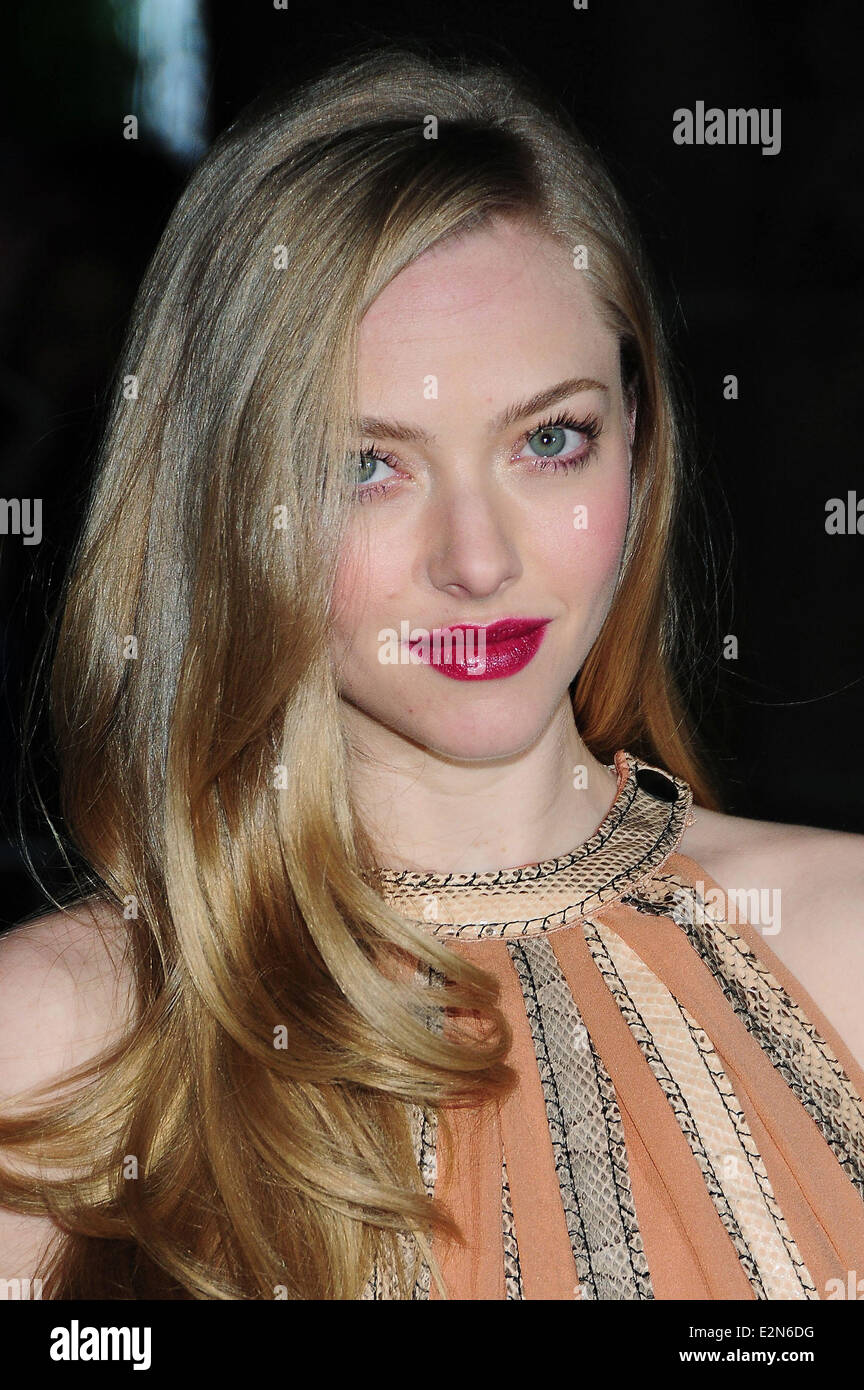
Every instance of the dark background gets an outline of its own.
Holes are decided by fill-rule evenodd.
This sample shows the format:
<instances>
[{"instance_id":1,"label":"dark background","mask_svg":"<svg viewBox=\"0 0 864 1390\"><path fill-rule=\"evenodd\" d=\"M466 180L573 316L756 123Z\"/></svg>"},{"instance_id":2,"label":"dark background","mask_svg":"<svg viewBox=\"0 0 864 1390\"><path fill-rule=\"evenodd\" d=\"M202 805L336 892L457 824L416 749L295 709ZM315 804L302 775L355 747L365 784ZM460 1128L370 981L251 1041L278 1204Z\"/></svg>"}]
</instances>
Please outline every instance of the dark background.
<instances>
[{"instance_id":1,"label":"dark background","mask_svg":"<svg viewBox=\"0 0 864 1390\"><path fill-rule=\"evenodd\" d=\"M567 3L370 3L345 9L293 0L281 11L268 0L188 5L204 24L203 115L198 142L172 151L149 118L141 93L141 35L155 8L145 0L80 0L32 5L20 0L16 14L4 14L0 300L0 496L43 498L43 543L26 547L17 535L0 539L0 926L32 912L43 900L20 859L16 773L25 690L82 510L105 398L138 282L187 175L208 142L263 85L279 78L299 81L364 41L420 39L439 52L519 61L561 98L600 149L636 214L655 265L699 429L699 458L721 569L732 581L722 631L737 635L740 655L704 682L701 729L721 771L725 809L736 814L864 831L864 754L860 734L864 702L864 536L825 533L825 501L863 487L859 328L862 312L861 54L850 5L592 1L584 12ZM678 146L672 142L672 112L700 101L719 107L782 108L782 151L763 156L758 146ZM47 828L30 807L30 790L21 816L28 853L54 892L66 883ZM44 723L34 739L33 770L52 813L54 773ZM140 115L139 140L122 139L122 120L129 111ZM723 377L738 376L740 400L723 401Z\"/></svg>"}]
</instances>

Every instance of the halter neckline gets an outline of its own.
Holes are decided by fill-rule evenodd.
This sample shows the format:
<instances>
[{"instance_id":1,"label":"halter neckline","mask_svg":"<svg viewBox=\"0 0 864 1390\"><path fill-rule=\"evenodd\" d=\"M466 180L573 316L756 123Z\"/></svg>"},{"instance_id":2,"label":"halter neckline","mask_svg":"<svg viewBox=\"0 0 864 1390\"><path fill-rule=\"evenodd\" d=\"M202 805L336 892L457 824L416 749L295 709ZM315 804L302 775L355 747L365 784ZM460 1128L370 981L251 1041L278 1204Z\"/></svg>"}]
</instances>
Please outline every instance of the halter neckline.
<instances>
[{"instance_id":1,"label":"halter neckline","mask_svg":"<svg viewBox=\"0 0 864 1390\"><path fill-rule=\"evenodd\" d=\"M435 935L477 939L481 937L529 935L579 918L606 902L619 898L660 864L675 849L688 822L693 795L687 783L623 749L616 752L612 768L619 778L615 798L592 836L565 855L512 868L460 874L409 870L378 870L376 886L393 907L403 915L430 928Z\"/></svg>"}]
</instances>

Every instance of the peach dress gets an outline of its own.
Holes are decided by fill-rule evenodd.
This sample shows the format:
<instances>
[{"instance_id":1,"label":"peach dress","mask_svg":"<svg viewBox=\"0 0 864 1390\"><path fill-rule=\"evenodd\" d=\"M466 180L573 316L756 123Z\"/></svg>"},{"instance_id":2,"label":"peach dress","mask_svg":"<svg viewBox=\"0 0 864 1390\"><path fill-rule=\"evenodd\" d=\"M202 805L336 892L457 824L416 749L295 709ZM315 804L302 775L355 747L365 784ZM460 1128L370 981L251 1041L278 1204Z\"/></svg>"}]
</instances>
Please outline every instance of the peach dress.
<instances>
[{"instance_id":1,"label":"peach dress","mask_svg":"<svg viewBox=\"0 0 864 1390\"><path fill-rule=\"evenodd\" d=\"M465 875L384 871L378 888L394 906L496 977L513 1038L508 1060L519 1082L506 1100L447 1112L455 1137L451 1152L431 1113L413 1108L415 1149L427 1191L449 1207L465 1239L433 1242L451 1300L821 1299L844 1296L849 1281L864 1274L864 1072L819 1008L769 948L765 932L743 919L740 898L725 894L699 864L676 850L692 810L689 784L620 749L614 759L619 789L596 833L567 856L517 868ZM375 1269L362 1298L391 1298L393 1285ZM440 1298L425 1262L413 1298Z\"/></svg>"}]
</instances>

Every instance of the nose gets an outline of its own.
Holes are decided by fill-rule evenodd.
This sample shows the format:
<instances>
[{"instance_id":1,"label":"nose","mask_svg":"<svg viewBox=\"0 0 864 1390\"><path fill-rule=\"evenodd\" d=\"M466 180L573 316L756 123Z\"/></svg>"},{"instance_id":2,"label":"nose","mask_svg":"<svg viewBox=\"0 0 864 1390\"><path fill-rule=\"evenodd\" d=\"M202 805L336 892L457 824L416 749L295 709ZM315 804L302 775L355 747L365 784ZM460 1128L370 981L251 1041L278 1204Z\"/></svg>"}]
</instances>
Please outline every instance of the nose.
<instances>
[{"instance_id":1,"label":"nose","mask_svg":"<svg viewBox=\"0 0 864 1390\"><path fill-rule=\"evenodd\" d=\"M517 543L516 520L505 499L497 493L493 483L459 483L455 481L444 486L427 520L426 568L430 582L437 588L456 597L489 598L514 583L522 573L522 564Z\"/></svg>"}]
</instances>

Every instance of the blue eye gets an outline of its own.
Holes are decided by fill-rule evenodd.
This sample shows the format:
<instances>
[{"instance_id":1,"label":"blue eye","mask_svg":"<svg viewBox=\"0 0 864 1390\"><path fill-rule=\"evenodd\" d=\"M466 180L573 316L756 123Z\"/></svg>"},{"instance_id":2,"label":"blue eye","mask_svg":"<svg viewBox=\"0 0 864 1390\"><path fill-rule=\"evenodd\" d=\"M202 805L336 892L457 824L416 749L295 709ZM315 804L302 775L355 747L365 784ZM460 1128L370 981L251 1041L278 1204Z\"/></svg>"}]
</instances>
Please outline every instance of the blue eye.
<instances>
[{"instance_id":1,"label":"blue eye","mask_svg":"<svg viewBox=\"0 0 864 1390\"><path fill-rule=\"evenodd\" d=\"M544 426L533 433L528 442L533 449L538 449L542 457L568 451L566 447L566 434L575 432L561 426ZM539 446L532 441L539 438L541 442ZM569 452L579 446L571 444Z\"/></svg>"},{"instance_id":2,"label":"blue eye","mask_svg":"<svg viewBox=\"0 0 864 1390\"><path fill-rule=\"evenodd\" d=\"M586 465L593 454L602 426L597 417L592 415L580 420L561 415L540 423L523 439L523 443L536 452L519 456L533 461L535 470L564 471L578 469ZM355 470L356 493L358 500L364 501L392 490L388 485L399 468L399 460L394 456L371 446L352 456L351 465ZM581 442L567 440L570 434L582 436ZM376 477L381 466L389 470L388 474Z\"/></svg>"},{"instance_id":3,"label":"blue eye","mask_svg":"<svg viewBox=\"0 0 864 1390\"><path fill-rule=\"evenodd\" d=\"M566 417L559 417L555 419L541 423L528 437L526 441L532 448L539 449L532 441L540 438L539 457L549 457L564 452L574 452L581 446L577 443L567 448L566 436L568 432L581 434L589 440L594 440L599 433L598 421L593 417L579 422Z\"/></svg>"},{"instance_id":4,"label":"blue eye","mask_svg":"<svg viewBox=\"0 0 864 1390\"><path fill-rule=\"evenodd\" d=\"M379 465L382 464L386 467L393 467L387 455L380 453L374 448L362 450L356 457L357 476L354 481L359 485L364 485L370 483L374 477Z\"/></svg>"},{"instance_id":5,"label":"blue eye","mask_svg":"<svg viewBox=\"0 0 864 1390\"><path fill-rule=\"evenodd\" d=\"M526 444L535 452L533 456L538 460L538 468L562 469L583 467L592 455L602 427L596 416L591 416L581 420L574 420L566 416L559 416L554 419L543 422L526 438ZM568 443L567 434L582 435L582 442Z\"/></svg>"}]
</instances>

